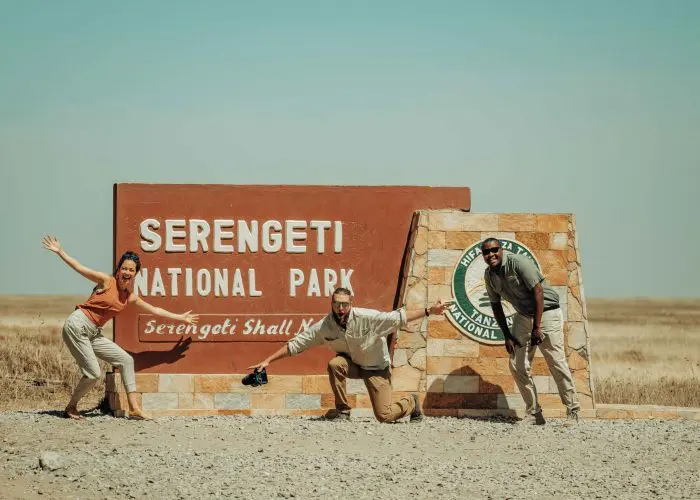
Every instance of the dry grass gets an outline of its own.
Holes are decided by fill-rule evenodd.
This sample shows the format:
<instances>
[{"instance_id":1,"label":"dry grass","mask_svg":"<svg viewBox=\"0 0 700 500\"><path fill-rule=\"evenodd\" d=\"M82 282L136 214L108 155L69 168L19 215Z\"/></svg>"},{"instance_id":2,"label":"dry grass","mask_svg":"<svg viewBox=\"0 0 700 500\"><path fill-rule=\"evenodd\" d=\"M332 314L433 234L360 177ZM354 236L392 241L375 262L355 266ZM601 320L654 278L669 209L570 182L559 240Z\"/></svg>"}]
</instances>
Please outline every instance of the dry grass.
<instances>
[{"instance_id":1,"label":"dry grass","mask_svg":"<svg viewBox=\"0 0 700 500\"><path fill-rule=\"evenodd\" d=\"M594 380L597 401L603 403L649 404L700 407L700 300L673 301L644 299L632 300L598 300L588 300ZM62 408L79 377L75 363L62 341L61 330L64 320L84 296L0 296L0 409ZM98 383L82 404L82 408L97 405L103 393L103 383ZM105 336L111 337L111 328L104 330Z\"/></svg>"},{"instance_id":2,"label":"dry grass","mask_svg":"<svg viewBox=\"0 0 700 500\"><path fill-rule=\"evenodd\" d=\"M700 407L700 304L700 300L599 300L588 300L594 380L597 401L603 403L649 404Z\"/></svg>"},{"instance_id":3,"label":"dry grass","mask_svg":"<svg viewBox=\"0 0 700 500\"><path fill-rule=\"evenodd\" d=\"M82 297L0 296L0 409L56 409L63 408L80 376L75 362L62 340L61 333L63 322L72 311ZM104 392L103 378L81 403L81 408L88 408L98 404ZM105 336L111 337L111 329L105 329Z\"/></svg>"}]
</instances>

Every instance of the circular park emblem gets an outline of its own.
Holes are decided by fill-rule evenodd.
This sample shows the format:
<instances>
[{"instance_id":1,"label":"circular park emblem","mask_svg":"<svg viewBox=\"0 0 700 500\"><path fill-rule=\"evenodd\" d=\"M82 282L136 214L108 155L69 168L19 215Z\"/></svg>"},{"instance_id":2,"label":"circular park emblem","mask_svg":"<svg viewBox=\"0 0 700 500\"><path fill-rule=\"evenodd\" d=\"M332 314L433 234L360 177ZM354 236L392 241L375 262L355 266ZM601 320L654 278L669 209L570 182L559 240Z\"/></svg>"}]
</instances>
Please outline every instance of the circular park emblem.
<instances>
[{"instance_id":1,"label":"circular park emblem","mask_svg":"<svg viewBox=\"0 0 700 500\"><path fill-rule=\"evenodd\" d=\"M504 344L504 336L494 317L485 285L484 274L487 266L482 257L481 241L464 250L454 270L452 280L452 292L454 300L446 315L450 322L465 335L479 342L489 344ZM513 240L501 239L500 243L505 252L528 256L540 270L540 265L530 250L521 243ZM502 300L508 326L512 326L515 311L511 304L506 301Z\"/></svg>"}]
</instances>

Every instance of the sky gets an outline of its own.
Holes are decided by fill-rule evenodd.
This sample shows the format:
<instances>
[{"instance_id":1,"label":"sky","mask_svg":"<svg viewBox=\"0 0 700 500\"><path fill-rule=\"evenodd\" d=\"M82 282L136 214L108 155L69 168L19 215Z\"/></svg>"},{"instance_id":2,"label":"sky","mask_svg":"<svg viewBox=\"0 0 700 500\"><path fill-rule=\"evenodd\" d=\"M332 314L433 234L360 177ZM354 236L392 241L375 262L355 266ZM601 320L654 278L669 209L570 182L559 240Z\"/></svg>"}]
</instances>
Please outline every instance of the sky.
<instances>
[{"instance_id":1,"label":"sky","mask_svg":"<svg viewBox=\"0 0 700 500\"><path fill-rule=\"evenodd\" d=\"M112 257L112 184L118 182L259 184L430 185L471 187L473 212L568 212L576 214L587 297L699 297L700 269L693 256L700 245L697 192L700 181L700 2L690 0L544 1L258 1L123 1L119 2L0 0L0 227L2 231L0 294L82 294L92 287L39 245L42 233L58 234L68 252L90 267L109 271Z\"/></svg>"}]
</instances>

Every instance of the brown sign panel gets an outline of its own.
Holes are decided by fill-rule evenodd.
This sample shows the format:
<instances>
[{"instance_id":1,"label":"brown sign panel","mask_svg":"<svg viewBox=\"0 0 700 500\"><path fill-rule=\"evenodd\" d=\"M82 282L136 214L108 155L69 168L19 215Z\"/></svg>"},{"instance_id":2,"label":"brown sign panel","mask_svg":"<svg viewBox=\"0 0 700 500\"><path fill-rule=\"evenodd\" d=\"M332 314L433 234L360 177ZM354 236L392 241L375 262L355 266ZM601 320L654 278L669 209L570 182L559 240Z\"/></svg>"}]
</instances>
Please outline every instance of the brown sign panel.
<instances>
[{"instance_id":1,"label":"brown sign panel","mask_svg":"<svg viewBox=\"0 0 700 500\"><path fill-rule=\"evenodd\" d=\"M383 310L393 309L413 212L418 209L470 208L470 190L464 187L344 186L268 186L116 184L114 192L115 262L126 249L138 252L143 266L135 282L135 291L150 304L178 313L189 310L200 313L200 323L194 327L139 312L130 307L115 320L115 340L135 357L137 371L168 373L242 373L329 311L331 290L342 285L354 290L355 305ZM326 348L319 348L275 363L275 374L303 374L324 373L332 353Z\"/></svg>"}]
</instances>

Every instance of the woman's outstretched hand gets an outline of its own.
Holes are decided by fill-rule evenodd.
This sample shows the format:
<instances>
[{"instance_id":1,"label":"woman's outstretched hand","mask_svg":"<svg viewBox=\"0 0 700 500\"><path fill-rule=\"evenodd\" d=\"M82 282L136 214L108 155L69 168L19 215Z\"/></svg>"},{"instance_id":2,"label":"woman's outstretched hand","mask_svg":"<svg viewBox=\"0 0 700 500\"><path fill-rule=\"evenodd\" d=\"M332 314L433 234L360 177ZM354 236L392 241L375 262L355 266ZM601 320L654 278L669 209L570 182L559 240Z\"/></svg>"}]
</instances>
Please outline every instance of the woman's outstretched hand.
<instances>
[{"instance_id":1,"label":"woman's outstretched hand","mask_svg":"<svg viewBox=\"0 0 700 500\"><path fill-rule=\"evenodd\" d=\"M195 325L198 323L199 319L199 315L191 313L191 311L188 311L182 314L181 315L181 320L191 325Z\"/></svg>"},{"instance_id":2,"label":"woman's outstretched hand","mask_svg":"<svg viewBox=\"0 0 700 500\"><path fill-rule=\"evenodd\" d=\"M54 236L49 235L45 235L42 239L42 243L44 247L48 250L57 254L61 252L62 248L60 243L58 239Z\"/></svg>"}]
</instances>

